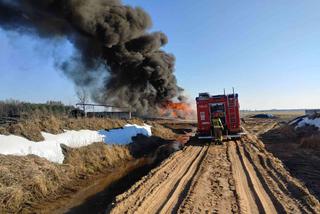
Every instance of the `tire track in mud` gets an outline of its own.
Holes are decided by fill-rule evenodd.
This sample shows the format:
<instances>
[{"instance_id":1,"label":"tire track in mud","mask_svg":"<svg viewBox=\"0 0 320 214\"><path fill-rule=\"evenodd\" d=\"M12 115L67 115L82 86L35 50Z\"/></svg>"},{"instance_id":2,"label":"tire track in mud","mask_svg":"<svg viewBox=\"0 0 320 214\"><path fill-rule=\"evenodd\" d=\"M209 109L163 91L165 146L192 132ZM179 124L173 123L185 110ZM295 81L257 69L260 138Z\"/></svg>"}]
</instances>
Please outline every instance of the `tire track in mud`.
<instances>
[{"instance_id":1,"label":"tire track in mud","mask_svg":"<svg viewBox=\"0 0 320 214\"><path fill-rule=\"evenodd\" d=\"M126 192L118 196L114 204L110 206L108 212L115 213L318 213L318 204L303 186L295 181L284 168L277 168L282 165L276 161L272 155L266 152L262 144L252 138L244 137L238 141L231 141L222 146L215 145L205 146L200 144L186 146L183 151L178 151L134 185Z\"/></svg>"},{"instance_id":2,"label":"tire track in mud","mask_svg":"<svg viewBox=\"0 0 320 214\"><path fill-rule=\"evenodd\" d=\"M158 206L162 203L161 207L162 206L165 206L166 202L161 202L162 201L158 199L162 197L162 200L170 200L165 198L171 197L170 196L170 192L171 194L172 190L176 190L176 183L178 183L181 178L181 175L183 175L188 172L187 171L192 163L196 160L199 155L201 151L198 147L197 149L196 147L197 151L192 151L188 154L191 156L186 155L187 159L188 160L180 159L179 157L177 161L183 163L183 165L178 164L176 168L172 169L174 170L170 172L169 171L170 175L167 179L160 182L161 185L158 185L156 191L155 191L150 195L146 198L145 198L141 207L138 207L137 212L142 213L145 209L147 213L153 211L158 210L159 214L162 208Z\"/></svg>"},{"instance_id":3,"label":"tire track in mud","mask_svg":"<svg viewBox=\"0 0 320 214\"><path fill-rule=\"evenodd\" d=\"M273 202L277 208L278 212L285 213L319 213L319 202L315 202L314 199L300 183L295 179L289 175L289 174L283 167L279 160L274 160L272 156L268 153L256 147L253 142L247 139L243 139L241 143L245 154L254 167L257 174L265 188L268 192Z\"/></svg>"},{"instance_id":4,"label":"tire track in mud","mask_svg":"<svg viewBox=\"0 0 320 214\"><path fill-rule=\"evenodd\" d=\"M257 174L265 189L268 193L270 197L278 212L283 213L307 213L307 210L299 203L287 189L285 182L281 178L276 176L274 171L273 171L267 166L267 162L271 162L270 161L269 157L260 150L253 145L252 142L245 140L242 141L243 150L245 154L250 162L254 167Z\"/></svg>"},{"instance_id":5,"label":"tire track in mud","mask_svg":"<svg viewBox=\"0 0 320 214\"><path fill-rule=\"evenodd\" d=\"M228 143L229 149L230 157L232 164L233 175L236 183L236 187L239 200L240 211L243 213L277 213L277 210L272 201L270 197L264 188L262 184L255 171L254 166L250 162L245 155L242 147L240 146L238 141Z\"/></svg>"},{"instance_id":6,"label":"tire track in mud","mask_svg":"<svg viewBox=\"0 0 320 214\"><path fill-rule=\"evenodd\" d=\"M227 149L227 145L211 145L208 150L208 152L198 172L193 179L191 186L183 202L179 208L178 213L239 213L235 191L235 183L231 171L231 164L228 158Z\"/></svg>"},{"instance_id":7,"label":"tire track in mud","mask_svg":"<svg viewBox=\"0 0 320 214\"><path fill-rule=\"evenodd\" d=\"M168 199L164 202L162 206L158 211L160 213L168 213L171 211L175 213L179 207L183 200L186 194L186 193L189 189L192 181L194 177L197 173L200 168L200 165L203 161L207 154L208 150L208 148L205 149L203 148L200 153L196 159L189 168L188 170L183 176L176 184L174 190Z\"/></svg>"},{"instance_id":8,"label":"tire track in mud","mask_svg":"<svg viewBox=\"0 0 320 214\"><path fill-rule=\"evenodd\" d=\"M117 197L115 206L108 210L112 213L156 213L167 213L175 208L177 204L181 203L185 187L187 187L188 183L193 177L199 167L205 156L208 148L207 146L187 146L184 151L180 151L170 157L170 158L135 185L127 192Z\"/></svg>"},{"instance_id":9,"label":"tire track in mud","mask_svg":"<svg viewBox=\"0 0 320 214\"><path fill-rule=\"evenodd\" d=\"M232 143L228 143L228 150L231 163L232 167L232 171L235 181L236 189L237 197L238 195L239 205L240 211L243 213L257 213L259 210L257 205L255 201L255 198L249 187L249 185L247 177L245 173L239 157L236 150L236 146L234 142L230 142Z\"/></svg>"}]
</instances>

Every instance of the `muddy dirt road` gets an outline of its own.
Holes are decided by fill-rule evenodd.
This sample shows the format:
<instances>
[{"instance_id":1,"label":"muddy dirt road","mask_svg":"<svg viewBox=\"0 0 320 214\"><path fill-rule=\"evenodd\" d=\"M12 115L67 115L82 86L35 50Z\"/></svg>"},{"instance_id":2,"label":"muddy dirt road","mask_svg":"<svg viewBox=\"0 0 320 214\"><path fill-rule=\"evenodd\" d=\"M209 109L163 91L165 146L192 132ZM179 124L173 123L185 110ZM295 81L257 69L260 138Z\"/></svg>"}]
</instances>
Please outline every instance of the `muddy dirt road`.
<instances>
[{"instance_id":1,"label":"muddy dirt road","mask_svg":"<svg viewBox=\"0 0 320 214\"><path fill-rule=\"evenodd\" d=\"M288 173L279 161L266 151L259 141L252 136L244 138L240 141L231 141L222 146L197 144L186 146L183 151L177 152L134 185L127 191L117 197L115 201L106 212L117 213L286 213L320 213L319 201L297 180Z\"/></svg>"}]
</instances>

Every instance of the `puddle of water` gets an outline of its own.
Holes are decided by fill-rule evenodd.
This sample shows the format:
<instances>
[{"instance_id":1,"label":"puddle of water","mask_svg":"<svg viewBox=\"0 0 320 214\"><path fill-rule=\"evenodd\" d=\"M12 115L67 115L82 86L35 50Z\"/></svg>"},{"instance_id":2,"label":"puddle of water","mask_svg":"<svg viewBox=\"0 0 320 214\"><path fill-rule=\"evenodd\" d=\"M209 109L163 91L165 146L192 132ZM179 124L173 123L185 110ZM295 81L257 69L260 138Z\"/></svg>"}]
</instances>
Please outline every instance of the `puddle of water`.
<instances>
[{"instance_id":1,"label":"puddle of water","mask_svg":"<svg viewBox=\"0 0 320 214\"><path fill-rule=\"evenodd\" d=\"M148 174L151 169L155 167L155 164L149 164L148 161L143 162L138 164L139 165L133 168L132 167L124 172L116 176L112 176L112 178L108 177L109 178L97 182L97 186L93 188L93 190L96 193L81 203L80 204L78 200L78 205L68 209L64 213L74 214L101 213L105 213L106 211L114 200L116 196L124 192L130 188L130 187L144 176ZM100 190L96 192L95 190Z\"/></svg>"},{"instance_id":2,"label":"puddle of water","mask_svg":"<svg viewBox=\"0 0 320 214\"><path fill-rule=\"evenodd\" d=\"M173 142L164 146L163 148L159 147L153 158L142 158L124 163L116 169L108 174L106 174L92 181L92 183L70 196L69 194L54 201L50 201L35 208L35 212L44 213L54 213L58 214L65 213L75 214L90 213L106 213L110 207L116 196L126 191L144 176L148 174L151 170L157 166L166 158L171 154L180 149L174 147L177 142Z\"/></svg>"},{"instance_id":3,"label":"puddle of water","mask_svg":"<svg viewBox=\"0 0 320 214\"><path fill-rule=\"evenodd\" d=\"M40 213L53 213L57 214L66 213L103 213L112 202L116 196L126 190L154 167L149 158L142 158L124 163L113 171L110 172L96 178L92 178L91 183L88 180L88 185L82 184L84 187L72 195L69 193L53 201L48 201L42 204L34 205L31 212Z\"/></svg>"},{"instance_id":4,"label":"puddle of water","mask_svg":"<svg viewBox=\"0 0 320 214\"><path fill-rule=\"evenodd\" d=\"M111 182L107 181L107 179L97 182L97 188L90 188L95 194L80 203L76 206L65 211L65 213L73 214L96 213L108 213L108 209L111 208L111 204L114 200L116 196L126 191L144 176L148 174L151 170L160 164L162 160L166 159L168 156L181 148L176 148L177 141L169 144L165 145L161 152L164 155L159 155L159 148L161 151L161 147L158 148L158 152L156 152L154 157L150 159L144 159L139 163L134 165L134 167L130 167L122 173L117 175L117 177L108 178ZM99 191L95 190L99 189ZM106 188L99 188L104 187Z\"/></svg>"}]
</instances>

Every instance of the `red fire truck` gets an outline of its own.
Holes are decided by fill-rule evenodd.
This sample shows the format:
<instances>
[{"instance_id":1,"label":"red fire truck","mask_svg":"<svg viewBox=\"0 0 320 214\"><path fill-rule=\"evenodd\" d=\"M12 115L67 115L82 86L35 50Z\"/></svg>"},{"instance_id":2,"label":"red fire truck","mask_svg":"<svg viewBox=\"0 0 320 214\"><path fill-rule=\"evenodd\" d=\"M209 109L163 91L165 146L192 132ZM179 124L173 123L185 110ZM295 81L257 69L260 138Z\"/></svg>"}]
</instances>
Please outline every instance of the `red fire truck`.
<instances>
[{"instance_id":1,"label":"red fire truck","mask_svg":"<svg viewBox=\"0 0 320 214\"><path fill-rule=\"evenodd\" d=\"M237 138L241 136L240 111L239 103L238 98L238 94L232 93L234 94L214 95L213 96L208 93L200 93L196 99L197 107L198 130L197 132L199 139L212 139L214 136L212 132L211 121L214 114L218 113L224 127L224 134L225 138Z\"/></svg>"}]
</instances>

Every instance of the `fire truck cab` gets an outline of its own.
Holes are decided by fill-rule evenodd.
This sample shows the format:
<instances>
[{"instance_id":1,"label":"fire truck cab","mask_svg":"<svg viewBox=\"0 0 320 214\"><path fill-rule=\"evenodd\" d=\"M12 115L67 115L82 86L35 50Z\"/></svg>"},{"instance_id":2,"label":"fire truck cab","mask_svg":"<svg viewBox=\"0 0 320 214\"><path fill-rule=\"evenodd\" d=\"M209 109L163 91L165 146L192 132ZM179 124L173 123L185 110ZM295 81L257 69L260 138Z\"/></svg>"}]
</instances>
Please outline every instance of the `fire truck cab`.
<instances>
[{"instance_id":1,"label":"fire truck cab","mask_svg":"<svg viewBox=\"0 0 320 214\"><path fill-rule=\"evenodd\" d=\"M208 93L200 93L196 99L197 111L198 127L197 134L200 139L212 139L213 137L211 122L214 114L218 113L222 123L224 127L224 134L225 138L237 138L241 136L240 112L240 108L238 98L238 94L232 93L234 94L214 95L213 96Z\"/></svg>"}]
</instances>

